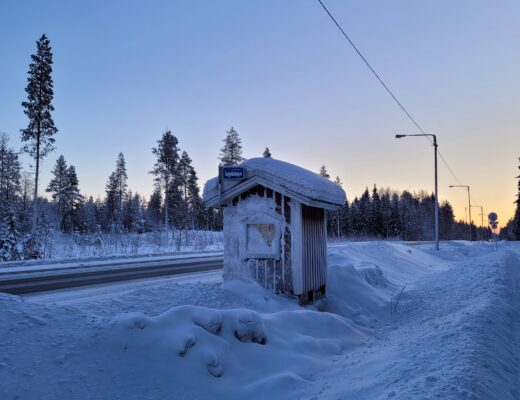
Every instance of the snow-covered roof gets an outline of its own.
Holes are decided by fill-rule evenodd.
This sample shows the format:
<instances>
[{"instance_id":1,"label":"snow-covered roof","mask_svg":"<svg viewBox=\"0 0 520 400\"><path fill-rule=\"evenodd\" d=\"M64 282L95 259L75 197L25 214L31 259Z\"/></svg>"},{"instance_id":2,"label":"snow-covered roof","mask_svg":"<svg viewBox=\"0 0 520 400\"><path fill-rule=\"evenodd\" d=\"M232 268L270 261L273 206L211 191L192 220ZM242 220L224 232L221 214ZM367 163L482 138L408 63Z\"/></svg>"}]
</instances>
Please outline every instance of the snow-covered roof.
<instances>
[{"instance_id":1,"label":"snow-covered roof","mask_svg":"<svg viewBox=\"0 0 520 400\"><path fill-rule=\"evenodd\" d=\"M298 166L282 161L271 158L251 158L238 165L245 168L245 179L239 181L225 180L220 202L225 202L244 191L256 185L262 185L293 197L304 204L323 208L334 209L341 206L345 203L346 197L344 190L338 185L327 179L313 172ZM208 206L215 207L220 206L219 199L218 176L207 181L204 188L203 199Z\"/></svg>"}]
</instances>

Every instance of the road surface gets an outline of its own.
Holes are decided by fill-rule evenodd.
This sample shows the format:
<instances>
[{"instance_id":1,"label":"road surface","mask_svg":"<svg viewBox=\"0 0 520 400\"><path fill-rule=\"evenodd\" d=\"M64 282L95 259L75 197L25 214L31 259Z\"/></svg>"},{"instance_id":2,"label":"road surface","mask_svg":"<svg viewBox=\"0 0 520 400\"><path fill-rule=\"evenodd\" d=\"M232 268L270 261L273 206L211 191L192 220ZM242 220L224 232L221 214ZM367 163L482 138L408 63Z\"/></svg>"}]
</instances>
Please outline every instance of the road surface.
<instances>
[{"instance_id":1,"label":"road surface","mask_svg":"<svg viewBox=\"0 0 520 400\"><path fill-rule=\"evenodd\" d=\"M124 281L171 275L191 273L222 269L224 258L220 255L206 255L202 256L180 258L176 257L170 260L150 260L135 262L99 264L92 266L64 268L52 268L34 271L13 271L0 273L0 292L15 294L24 294L98 284Z\"/></svg>"}]
</instances>

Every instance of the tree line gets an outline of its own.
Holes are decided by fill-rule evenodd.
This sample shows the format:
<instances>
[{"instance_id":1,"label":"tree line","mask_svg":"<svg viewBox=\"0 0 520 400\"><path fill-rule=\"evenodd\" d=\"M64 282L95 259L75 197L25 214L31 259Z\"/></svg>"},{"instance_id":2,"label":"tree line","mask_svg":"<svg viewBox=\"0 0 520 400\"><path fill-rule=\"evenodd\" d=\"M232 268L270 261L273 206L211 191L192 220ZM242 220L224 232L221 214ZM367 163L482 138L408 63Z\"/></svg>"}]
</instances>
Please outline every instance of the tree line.
<instances>
[{"instance_id":1,"label":"tree line","mask_svg":"<svg viewBox=\"0 0 520 400\"><path fill-rule=\"evenodd\" d=\"M413 193L406 191L394 191L387 188L378 188L375 184L370 192L368 188L359 196L354 197L351 201L347 200L340 210L327 212L327 228L329 237L359 239L396 239L408 241L425 241L434 240L434 218L435 196L424 191ZM441 240L468 239L470 225L462 221L455 221L452 205L448 201L444 201L439 204L439 235ZM487 227L481 228L472 223L471 227L473 240L483 238L487 240L491 236L491 232ZM337 177L335 182L341 186L341 181Z\"/></svg>"}]
</instances>

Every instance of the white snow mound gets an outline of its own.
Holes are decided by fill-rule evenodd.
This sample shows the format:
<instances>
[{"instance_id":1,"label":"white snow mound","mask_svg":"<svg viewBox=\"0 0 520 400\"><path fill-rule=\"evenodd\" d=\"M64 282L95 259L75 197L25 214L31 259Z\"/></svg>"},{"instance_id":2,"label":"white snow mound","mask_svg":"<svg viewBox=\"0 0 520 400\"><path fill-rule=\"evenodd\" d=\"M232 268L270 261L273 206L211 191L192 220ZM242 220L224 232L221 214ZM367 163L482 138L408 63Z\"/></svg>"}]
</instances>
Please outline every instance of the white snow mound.
<instances>
[{"instance_id":1,"label":"white snow mound","mask_svg":"<svg viewBox=\"0 0 520 400\"><path fill-rule=\"evenodd\" d=\"M174 381L180 392L190 392L203 398L210 393L233 398L233 392L230 388L241 385L240 396L251 396L261 398L262 389L272 393L273 385L287 391L296 383L310 383L310 371L325 366L330 357L341 354L343 350L365 341L366 337L347 320L333 314L302 310L262 314L246 309L219 310L195 306L178 306L156 317L149 317L139 312L121 315L111 320L104 330L102 339L111 349L112 357L117 354L122 357L125 365L139 365L139 370L146 371L145 376L162 377L163 382Z\"/></svg>"}]
</instances>

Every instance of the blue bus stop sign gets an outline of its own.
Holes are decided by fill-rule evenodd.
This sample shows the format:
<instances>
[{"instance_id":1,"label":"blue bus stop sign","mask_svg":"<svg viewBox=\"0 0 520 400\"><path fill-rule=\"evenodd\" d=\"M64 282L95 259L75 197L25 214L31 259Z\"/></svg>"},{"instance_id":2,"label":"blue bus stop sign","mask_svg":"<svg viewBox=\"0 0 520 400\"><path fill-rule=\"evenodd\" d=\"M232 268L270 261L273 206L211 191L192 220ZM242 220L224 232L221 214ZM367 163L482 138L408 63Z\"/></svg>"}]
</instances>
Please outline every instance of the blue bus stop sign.
<instances>
[{"instance_id":1,"label":"blue bus stop sign","mask_svg":"<svg viewBox=\"0 0 520 400\"><path fill-rule=\"evenodd\" d=\"M245 177L245 171L244 167L227 166L223 166L225 167L222 167L222 173L223 179L228 180L237 180L244 179Z\"/></svg>"}]
</instances>

